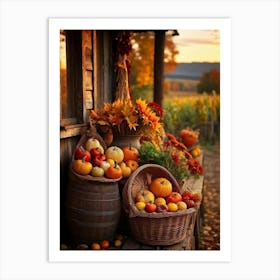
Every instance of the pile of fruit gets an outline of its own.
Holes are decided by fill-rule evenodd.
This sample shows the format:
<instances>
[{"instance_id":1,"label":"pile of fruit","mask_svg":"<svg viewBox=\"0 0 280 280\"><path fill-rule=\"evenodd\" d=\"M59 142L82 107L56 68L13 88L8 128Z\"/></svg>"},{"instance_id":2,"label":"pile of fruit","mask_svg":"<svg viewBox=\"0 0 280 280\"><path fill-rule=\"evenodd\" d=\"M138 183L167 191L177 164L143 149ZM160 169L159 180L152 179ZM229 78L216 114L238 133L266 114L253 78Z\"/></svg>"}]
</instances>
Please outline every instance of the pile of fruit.
<instances>
[{"instance_id":1,"label":"pile of fruit","mask_svg":"<svg viewBox=\"0 0 280 280\"><path fill-rule=\"evenodd\" d=\"M171 182L168 179L161 177L152 180L151 184L146 188L142 190L137 193L134 200L136 208L140 211L144 211L150 213L175 212L185 210L189 208L196 207L200 204L202 197L200 193L195 193L186 191L181 194L173 190Z\"/></svg>"},{"instance_id":2,"label":"pile of fruit","mask_svg":"<svg viewBox=\"0 0 280 280\"><path fill-rule=\"evenodd\" d=\"M60 247L61 250L68 250L72 249L81 250L100 250L117 249L121 249L126 237L124 235L120 234L116 234L116 235L113 240L110 241L106 239L99 241L94 241L91 243L82 243L72 246L67 245L63 243Z\"/></svg>"},{"instance_id":3,"label":"pile of fruit","mask_svg":"<svg viewBox=\"0 0 280 280\"><path fill-rule=\"evenodd\" d=\"M97 139L93 138L89 138L84 145L77 147L74 152L74 159L72 163L73 171L80 175L90 175L94 177L103 177L111 179L127 178L139 167L138 160L138 150L134 147L130 146L126 146L122 148L115 146L111 146L104 150L103 146L100 143Z\"/></svg>"}]
</instances>

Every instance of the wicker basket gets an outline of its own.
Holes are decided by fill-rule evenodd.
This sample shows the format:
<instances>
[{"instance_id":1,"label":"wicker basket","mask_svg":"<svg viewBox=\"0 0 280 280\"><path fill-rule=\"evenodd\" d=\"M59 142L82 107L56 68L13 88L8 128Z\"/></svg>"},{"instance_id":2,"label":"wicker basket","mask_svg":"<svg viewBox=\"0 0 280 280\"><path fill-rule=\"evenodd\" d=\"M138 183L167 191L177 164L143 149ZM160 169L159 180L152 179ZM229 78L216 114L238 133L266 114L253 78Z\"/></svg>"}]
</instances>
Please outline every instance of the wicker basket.
<instances>
[{"instance_id":1,"label":"wicker basket","mask_svg":"<svg viewBox=\"0 0 280 280\"><path fill-rule=\"evenodd\" d=\"M175 212L149 213L137 209L134 202L136 194L141 190L155 178L160 177L165 177L172 183L173 191L181 192L177 181L169 171L160 165L152 164L145 164L134 171L125 184L122 194L124 211L128 214L130 229L135 240L148 245L161 245L165 246L178 243L184 240L188 229L194 221L194 218L196 214L196 210L192 208Z\"/></svg>"}]
</instances>

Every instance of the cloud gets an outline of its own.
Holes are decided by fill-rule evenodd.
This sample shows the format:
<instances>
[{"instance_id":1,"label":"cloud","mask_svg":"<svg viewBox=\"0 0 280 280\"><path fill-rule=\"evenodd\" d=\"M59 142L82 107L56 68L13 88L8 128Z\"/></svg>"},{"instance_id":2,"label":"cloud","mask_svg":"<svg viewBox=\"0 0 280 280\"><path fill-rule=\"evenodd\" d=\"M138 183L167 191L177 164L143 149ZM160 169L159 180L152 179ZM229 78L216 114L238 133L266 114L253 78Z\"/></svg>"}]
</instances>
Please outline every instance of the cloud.
<instances>
[{"instance_id":1,"label":"cloud","mask_svg":"<svg viewBox=\"0 0 280 280\"><path fill-rule=\"evenodd\" d=\"M220 35L219 30L179 30L179 36L177 36L176 41L177 45L180 46L201 45L219 45L220 43Z\"/></svg>"}]
</instances>

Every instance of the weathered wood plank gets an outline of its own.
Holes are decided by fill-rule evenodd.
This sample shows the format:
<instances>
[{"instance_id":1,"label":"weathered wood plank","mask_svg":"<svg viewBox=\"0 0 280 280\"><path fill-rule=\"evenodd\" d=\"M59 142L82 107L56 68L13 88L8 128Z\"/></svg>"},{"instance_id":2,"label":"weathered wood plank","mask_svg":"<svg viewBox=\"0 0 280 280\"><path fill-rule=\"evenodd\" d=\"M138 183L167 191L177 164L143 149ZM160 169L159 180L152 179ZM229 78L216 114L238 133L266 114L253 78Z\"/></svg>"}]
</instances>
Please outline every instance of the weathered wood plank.
<instances>
[{"instance_id":1,"label":"weathered wood plank","mask_svg":"<svg viewBox=\"0 0 280 280\"><path fill-rule=\"evenodd\" d=\"M93 70L93 61L92 42L92 31L90 30L83 30L82 35L82 41L83 59L83 69L86 70Z\"/></svg>"},{"instance_id":2,"label":"weathered wood plank","mask_svg":"<svg viewBox=\"0 0 280 280\"><path fill-rule=\"evenodd\" d=\"M188 179L186 179L181 187L181 192L188 191L197 192L202 193L203 189L204 176L200 176L199 178L192 177Z\"/></svg>"},{"instance_id":3,"label":"weathered wood plank","mask_svg":"<svg viewBox=\"0 0 280 280\"><path fill-rule=\"evenodd\" d=\"M84 129L86 129L87 125L85 124L76 124L78 125L73 125L65 126L63 130L60 131L60 139L69 138L67 137L72 137L76 136L81 135L81 131Z\"/></svg>"},{"instance_id":4,"label":"weathered wood plank","mask_svg":"<svg viewBox=\"0 0 280 280\"><path fill-rule=\"evenodd\" d=\"M84 73L84 90L93 90L93 72L88 70L85 70Z\"/></svg>"},{"instance_id":5,"label":"weathered wood plank","mask_svg":"<svg viewBox=\"0 0 280 280\"><path fill-rule=\"evenodd\" d=\"M71 98L72 104L68 104L69 114L67 117L77 117L78 123L82 123L84 120L83 115L84 117L83 104L83 95L81 94L83 91L83 85L82 83L83 77L81 69L82 69L82 32L78 30L67 31L66 46L67 54L66 52L67 62L67 88L68 94Z\"/></svg>"},{"instance_id":6,"label":"weathered wood plank","mask_svg":"<svg viewBox=\"0 0 280 280\"><path fill-rule=\"evenodd\" d=\"M85 108L88 109L92 109L93 107L93 100L92 91L84 91L85 99Z\"/></svg>"},{"instance_id":7,"label":"weathered wood plank","mask_svg":"<svg viewBox=\"0 0 280 280\"><path fill-rule=\"evenodd\" d=\"M94 89L93 82L93 31L91 30L83 30L82 35L82 52L83 84L83 105L84 103L83 112L83 118L85 123L89 122L88 121L89 114L89 110L93 108L93 87Z\"/></svg>"},{"instance_id":8,"label":"weathered wood plank","mask_svg":"<svg viewBox=\"0 0 280 280\"><path fill-rule=\"evenodd\" d=\"M62 127L72 125L77 123L77 118L69 118L65 119L61 119L60 122L60 126Z\"/></svg>"},{"instance_id":9,"label":"weathered wood plank","mask_svg":"<svg viewBox=\"0 0 280 280\"><path fill-rule=\"evenodd\" d=\"M92 72L93 68L93 57L92 48L86 47L85 47L85 70L91 70Z\"/></svg>"}]
</instances>

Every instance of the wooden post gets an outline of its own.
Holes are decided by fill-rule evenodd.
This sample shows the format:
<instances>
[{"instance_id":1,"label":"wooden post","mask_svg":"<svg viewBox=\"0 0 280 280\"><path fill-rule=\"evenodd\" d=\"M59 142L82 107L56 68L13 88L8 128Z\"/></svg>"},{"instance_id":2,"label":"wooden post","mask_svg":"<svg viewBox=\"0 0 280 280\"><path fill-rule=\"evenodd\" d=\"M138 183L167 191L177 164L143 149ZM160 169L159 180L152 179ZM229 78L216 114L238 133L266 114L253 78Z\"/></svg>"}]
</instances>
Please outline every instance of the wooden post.
<instances>
[{"instance_id":1,"label":"wooden post","mask_svg":"<svg viewBox=\"0 0 280 280\"><path fill-rule=\"evenodd\" d=\"M162 105L163 96L164 84L164 56L165 36L165 31L163 30L157 30L159 31L155 31L155 42L154 63L154 101Z\"/></svg>"},{"instance_id":2,"label":"wooden post","mask_svg":"<svg viewBox=\"0 0 280 280\"><path fill-rule=\"evenodd\" d=\"M104 100L104 73L103 75L104 67L104 56L103 35L103 31L94 31L94 39L93 43L94 49L94 60L93 58L94 64L94 94L93 93L94 99L94 109L99 109L103 106Z\"/></svg>"}]
</instances>

